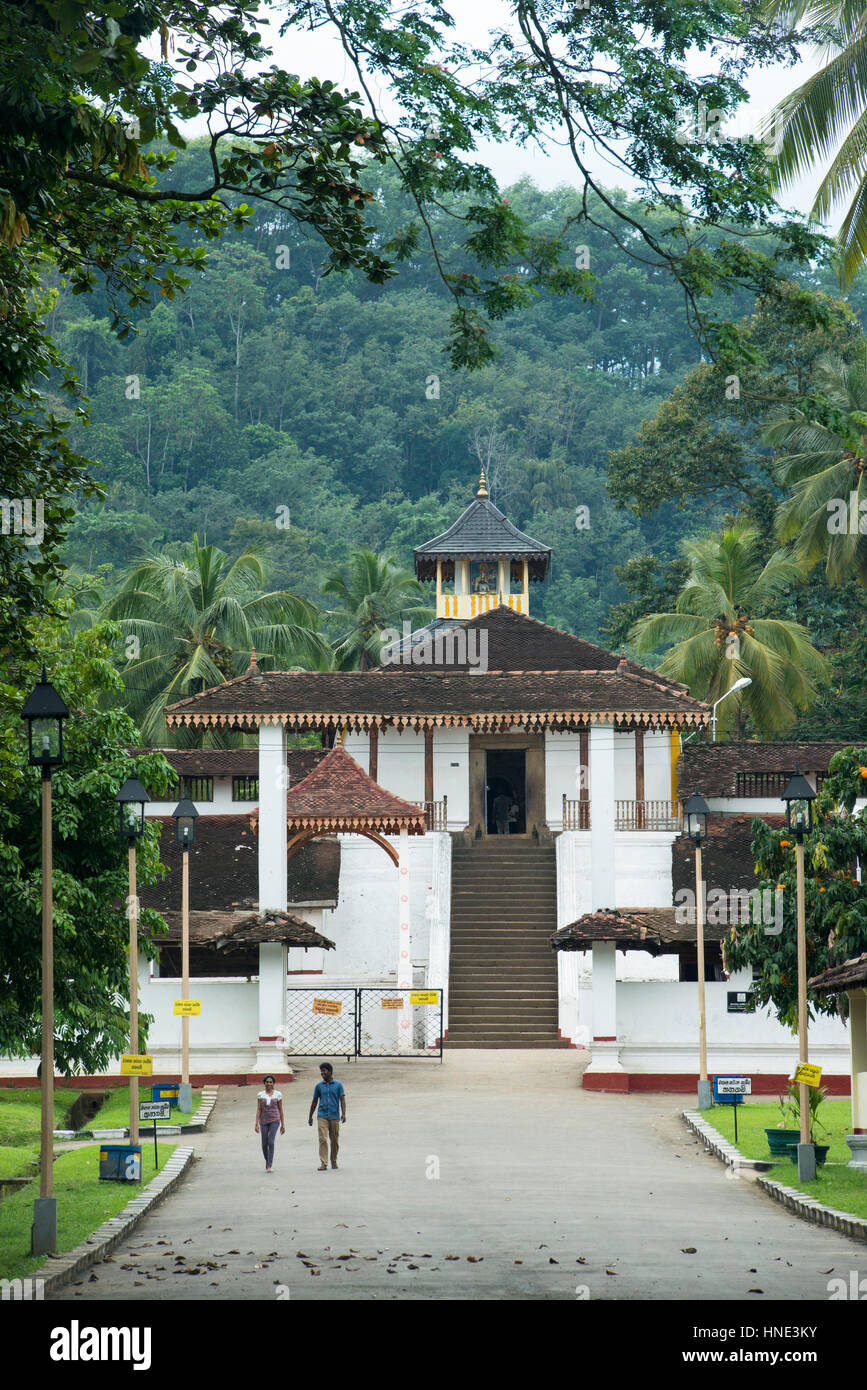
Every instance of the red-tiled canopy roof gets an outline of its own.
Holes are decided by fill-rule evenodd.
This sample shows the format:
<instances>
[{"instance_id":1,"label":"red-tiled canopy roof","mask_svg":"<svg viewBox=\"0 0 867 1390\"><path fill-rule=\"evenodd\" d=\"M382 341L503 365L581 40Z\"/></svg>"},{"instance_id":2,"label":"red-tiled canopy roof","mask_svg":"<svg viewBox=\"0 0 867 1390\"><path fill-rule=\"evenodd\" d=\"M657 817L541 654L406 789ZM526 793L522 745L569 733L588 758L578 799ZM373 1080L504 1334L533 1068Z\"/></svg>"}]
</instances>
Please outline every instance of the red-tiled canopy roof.
<instances>
[{"instance_id":1,"label":"red-tiled canopy roof","mask_svg":"<svg viewBox=\"0 0 867 1390\"><path fill-rule=\"evenodd\" d=\"M600 909L585 915L553 934L549 939L553 950L586 950L595 942L614 941L620 949L644 949L655 955L669 953L680 945L688 945L696 940L696 927L693 923L676 921L676 908L647 908ZM704 930L705 940L722 940L728 928L706 923Z\"/></svg>"},{"instance_id":2,"label":"red-tiled canopy roof","mask_svg":"<svg viewBox=\"0 0 867 1390\"><path fill-rule=\"evenodd\" d=\"M867 987L867 952L842 964L827 969L817 976L809 979L807 983L809 989L816 994L838 993L851 989L862 989Z\"/></svg>"},{"instance_id":3,"label":"red-tiled canopy roof","mask_svg":"<svg viewBox=\"0 0 867 1390\"><path fill-rule=\"evenodd\" d=\"M424 834L426 827L424 812L419 806L404 800L381 787L366 774L358 763L340 747L334 747L305 779L289 790L287 798L289 832L306 830L352 832L356 830L372 830L392 835L404 828L413 834Z\"/></svg>"}]
</instances>

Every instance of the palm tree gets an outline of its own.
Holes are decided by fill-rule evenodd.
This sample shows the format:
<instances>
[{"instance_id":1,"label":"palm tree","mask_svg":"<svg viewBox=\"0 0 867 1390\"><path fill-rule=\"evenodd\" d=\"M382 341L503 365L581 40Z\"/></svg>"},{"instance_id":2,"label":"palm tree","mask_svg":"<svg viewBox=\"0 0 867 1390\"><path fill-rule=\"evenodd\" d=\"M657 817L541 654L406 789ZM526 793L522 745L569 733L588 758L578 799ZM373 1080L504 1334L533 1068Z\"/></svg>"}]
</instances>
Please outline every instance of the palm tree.
<instances>
[{"instance_id":1,"label":"palm tree","mask_svg":"<svg viewBox=\"0 0 867 1390\"><path fill-rule=\"evenodd\" d=\"M434 617L433 610L424 605L424 592L410 570L399 567L391 558L365 550L357 550L350 556L347 579L339 568L322 585L322 593L338 599L338 606L327 615L346 627L335 642L334 657L337 668L367 670L380 664L380 652L383 641L381 634L388 629L398 629L405 618L423 623Z\"/></svg>"},{"instance_id":2,"label":"palm tree","mask_svg":"<svg viewBox=\"0 0 867 1390\"><path fill-rule=\"evenodd\" d=\"M790 185L811 172L818 162L828 166L812 207L812 217L827 223L835 205L844 197L851 200L837 237L842 285L849 286L867 261L867 168L864 157L867 134L867 9L861 0L769 0L762 9L765 19L778 21L792 28L805 20L822 51L823 66L773 108L761 124L761 135L775 138L773 181L779 189Z\"/></svg>"},{"instance_id":3,"label":"palm tree","mask_svg":"<svg viewBox=\"0 0 867 1390\"><path fill-rule=\"evenodd\" d=\"M824 557L828 582L836 585L851 577L867 585L867 411L867 340L851 364L827 355L816 363L816 418L793 406L770 417L763 434L766 443L786 451L777 464L777 478L792 494L778 510L778 531L781 541L795 540L794 554L809 569Z\"/></svg>"},{"instance_id":4,"label":"palm tree","mask_svg":"<svg viewBox=\"0 0 867 1390\"><path fill-rule=\"evenodd\" d=\"M665 641L672 643L660 666L660 672L686 684L694 697L715 703L743 676L751 677L751 685L719 707L718 730L730 730L741 707L750 714L758 730L764 734L781 732L792 725L799 710L808 709L818 695L817 682L827 679L831 668L811 643L806 629L798 623L758 616L770 609L786 585L802 577L802 567L788 554L778 550L762 567L759 531L740 521L718 536L683 542L683 549L692 569L677 599L676 612L650 615L638 620L629 635L636 653L648 653Z\"/></svg>"},{"instance_id":5,"label":"palm tree","mask_svg":"<svg viewBox=\"0 0 867 1390\"><path fill-rule=\"evenodd\" d=\"M174 543L151 553L127 573L119 594L104 607L103 617L121 622L129 658L123 673L132 711L139 720L144 740L153 745L167 738L164 721L165 706L190 694L190 681L203 681L206 688L242 674L248 668L253 648L262 667L276 669L303 662L316 668L328 667L331 649L318 630L319 613L313 605L289 591L261 593L265 571L258 551L249 549L231 564L226 553L213 546L200 546L196 534L192 543Z\"/></svg>"}]
</instances>

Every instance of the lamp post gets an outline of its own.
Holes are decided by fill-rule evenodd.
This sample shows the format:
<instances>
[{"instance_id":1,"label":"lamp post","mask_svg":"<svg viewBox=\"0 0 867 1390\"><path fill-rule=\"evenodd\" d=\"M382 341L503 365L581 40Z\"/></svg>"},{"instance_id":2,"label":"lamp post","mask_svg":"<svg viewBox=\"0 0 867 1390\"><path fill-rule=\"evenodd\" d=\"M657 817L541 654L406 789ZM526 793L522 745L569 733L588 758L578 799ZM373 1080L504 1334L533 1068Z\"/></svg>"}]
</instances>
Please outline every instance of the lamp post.
<instances>
[{"instance_id":1,"label":"lamp post","mask_svg":"<svg viewBox=\"0 0 867 1390\"><path fill-rule=\"evenodd\" d=\"M735 692L752 684L752 678L748 677L742 677L737 680L723 696L713 704L712 711L712 741L716 742L716 733L717 721L716 712L718 705Z\"/></svg>"},{"instance_id":2,"label":"lamp post","mask_svg":"<svg viewBox=\"0 0 867 1390\"><path fill-rule=\"evenodd\" d=\"M707 1073L707 1054L705 988L704 933L704 906L702 864L702 844L708 839L707 818L709 809L704 799L695 790L684 806L684 819L686 831L695 847L697 968L699 1028L699 1062L698 1109L709 1108L712 1103L711 1088Z\"/></svg>"},{"instance_id":3,"label":"lamp post","mask_svg":"<svg viewBox=\"0 0 867 1390\"><path fill-rule=\"evenodd\" d=\"M25 702L20 716L28 723L28 759L31 766L40 766L42 776L42 1015L41 1084L40 1196L34 1202L34 1218L31 1230L31 1254L52 1254L56 1252L57 1236L57 1209L53 1191L54 1019L54 982L52 860L52 794L51 769L63 763L63 744L62 721L69 716L69 710L52 685L47 682L44 665L41 679Z\"/></svg>"},{"instance_id":4,"label":"lamp post","mask_svg":"<svg viewBox=\"0 0 867 1390\"><path fill-rule=\"evenodd\" d=\"M786 803L787 830L794 833L796 844L798 1007L799 1062L803 1064L808 1062L807 993L804 857L804 837L812 832L812 803L817 794L800 772L799 766L796 762L796 771L780 798ZM802 1082L799 1089L800 1103L800 1142L798 1146L798 1173L800 1181L810 1181L816 1177L816 1158L809 1125L809 1087Z\"/></svg>"},{"instance_id":5,"label":"lamp post","mask_svg":"<svg viewBox=\"0 0 867 1390\"><path fill-rule=\"evenodd\" d=\"M183 798L173 812L176 828L176 836L182 850L182 999L189 999L189 849L195 842L196 829L195 824L199 814L190 798ZM179 1091L179 1110L189 1112L192 1108L191 1086L189 1079L189 1017L185 1014L182 1018L182 1079Z\"/></svg>"},{"instance_id":6,"label":"lamp post","mask_svg":"<svg viewBox=\"0 0 867 1390\"><path fill-rule=\"evenodd\" d=\"M140 781L134 776L126 779L117 796L121 832L128 838L129 874L128 912L129 924L129 997L130 1019L130 1054L137 1055L139 1050L138 1027L138 929L139 909L136 870L136 842L143 835L145 827L145 806L151 799ZM139 1143L139 1079L133 1074L130 1079L130 1144Z\"/></svg>"}]
</instances>

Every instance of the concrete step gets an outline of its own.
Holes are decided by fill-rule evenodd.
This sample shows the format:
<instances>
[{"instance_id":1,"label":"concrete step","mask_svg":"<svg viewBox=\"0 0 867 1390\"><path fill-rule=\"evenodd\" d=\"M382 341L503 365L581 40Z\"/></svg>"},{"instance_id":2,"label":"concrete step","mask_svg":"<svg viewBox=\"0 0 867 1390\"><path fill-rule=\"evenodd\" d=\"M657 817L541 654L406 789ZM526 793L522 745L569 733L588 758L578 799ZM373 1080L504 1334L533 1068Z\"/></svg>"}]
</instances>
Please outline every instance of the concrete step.
<instances>
[{"instance_id":1,"label":"concrete step","mask_svg":"<svg viewBox=\"0 0 867 1390\"><path fill-rule=\"evenodd\" d=\"M570 1044L566 1039L553 1038L546 1040L531 1040L513 1039L509 1041L486 1041L453 1039L449 1038L444 1041L444 1049L503 1050L507 1049L522 1050L543 1050L568 1048Z\"/></svg>"}]
</instances>

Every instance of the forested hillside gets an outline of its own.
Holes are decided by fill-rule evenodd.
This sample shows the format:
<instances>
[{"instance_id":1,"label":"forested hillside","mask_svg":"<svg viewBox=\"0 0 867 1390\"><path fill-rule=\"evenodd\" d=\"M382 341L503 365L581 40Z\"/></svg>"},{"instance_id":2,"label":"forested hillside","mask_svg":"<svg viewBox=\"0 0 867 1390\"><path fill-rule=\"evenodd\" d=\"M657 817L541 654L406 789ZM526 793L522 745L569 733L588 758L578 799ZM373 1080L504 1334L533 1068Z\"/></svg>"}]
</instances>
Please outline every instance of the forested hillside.
<instances>
[{"instance_id":1,"label":"forested hillside","mask_svg":"<svg viewBox=\"0 0 867 1390\"><path fill-rule=\"evenodd\" d=\"M208 246L209 270L195 277L186 294L133 311L134 332L120 344L110 332L105 288L81 298L59 284L49 326L91 402L92 423L73 432L75 446L102 465L96 475L107 490L105 504L83 500L66 552L67 560L91 571L101 564L126 567L146 543L199 537L237 554L251 542L268 546L271 587L291 589L319 602L323 575L359 544L409 563L413 546L442 530L472 497L481 460L488 469L492 496L516 524L554 547L553 574L533 603L536 615L598 641L611 606L627 597L613 570L644 551L671 561L682 536L720 524L726 499L678 509L670 504L641 519L615 506L606 492L608 452L630 442L699 357L674 283L620 254L604 234L585 224L576 236L576 265L587 265L599 282L594 300L546 293L496 324L497 363L480 371L452 370L444 352L451 306L430 254L417 251L385 286L373 286L357 272L325 275L322 247L277 214L271 224L261 211L252 227ZM568 188L545 193L525 180L505 193L542 235L578 210ZM398 189L378 170L382 238L389 238L410 218ZM461 231L445 220L435 230L441 246L457 246ZM753 308L746 295L725 309L734 318ZM203 160L202 146L193 143L178 162Z\"/></svg>"}]
</instances>

